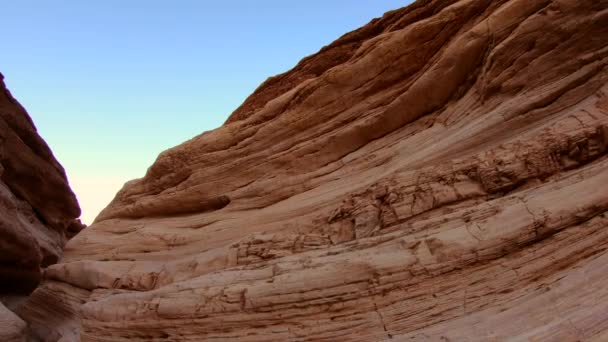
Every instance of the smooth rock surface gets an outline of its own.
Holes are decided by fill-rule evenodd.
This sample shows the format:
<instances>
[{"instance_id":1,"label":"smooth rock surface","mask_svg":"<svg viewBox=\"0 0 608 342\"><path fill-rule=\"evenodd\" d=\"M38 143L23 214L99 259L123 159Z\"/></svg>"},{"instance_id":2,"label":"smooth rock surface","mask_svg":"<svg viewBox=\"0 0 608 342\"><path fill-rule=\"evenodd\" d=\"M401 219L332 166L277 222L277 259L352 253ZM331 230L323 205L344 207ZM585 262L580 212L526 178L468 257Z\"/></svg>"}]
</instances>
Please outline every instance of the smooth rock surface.
<instances>
[{"instance_id":1,"label":"smooth rock surface","mask_svg":"<svg viewBox=\"0 0 608 342\"><path fill-rule=\"evenodd\" d=\"M57 262L62 254L62 249L67 240L83 227L77 219L80 215L80 209L73 193L70 188L64 171L43 139L39 136L31 119L25 110L12 96L5 86L4 78L0 73L0 280L0 293L27 293L33 290L41 279L41 268Z\"/></svg>"},{"instance_id":2,"label":"smooth rock surface","mask_svg":"<svg viewBox=\"0 0 608 342\"><path fill-rule=\"evenodd\" d=\"M344 36L284 74L269 79L220 127L162 153L143 178L128 182L92 226L68 242L64 259L46 271L47 280L19 311L36 333L50 341L365 341L398 340L445 341L604 341L608 334L608 0L426 0L392 12Z\"/></svg>"}]
</instances>

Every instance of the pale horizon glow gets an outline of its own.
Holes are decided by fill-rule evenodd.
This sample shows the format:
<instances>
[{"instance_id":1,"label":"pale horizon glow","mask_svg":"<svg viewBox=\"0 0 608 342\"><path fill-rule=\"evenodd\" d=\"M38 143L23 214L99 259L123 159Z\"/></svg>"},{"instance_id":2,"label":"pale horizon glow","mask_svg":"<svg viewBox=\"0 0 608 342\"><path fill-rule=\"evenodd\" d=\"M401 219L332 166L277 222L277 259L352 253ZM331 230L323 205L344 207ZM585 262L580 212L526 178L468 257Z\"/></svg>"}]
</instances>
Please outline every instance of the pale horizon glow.
<instances>
[{"instance_id":1,"label":"pale horizon glow","mask_svg":"<svg viewBox=\"0 0 608 342\"><path fill-rule=\"evenodd\" d=\"M81 206L86 205L81 216L81 220L87 224L91 224L97 215L108 205L125 182L139 177L138 175L110 176L90 176L80 177L76 175L69 177L70 185L72 189L77 195L80 202Z\"/></svg>"},{"instance_id":2,"label":"pale horizon glow","mask_svg":"<svg viewBox=\"0 0 608 342\"><path fill-rule=\"evenodd\" d=\"M3 52L0 56L0 69L13 96L26 108L41 135L65 170L82 209L82 221L89 225L127 181L142 177L161 151L179 144L203 132L217 128L266 78L289 70L300 60L340 37L388 11L405 6L413 1L399 0L313 0L305 2L227 0L217 1L106 0L102 1L60 0L23 0L3 3L0 24L3 35Z\"/></svg>"}]
</instances>

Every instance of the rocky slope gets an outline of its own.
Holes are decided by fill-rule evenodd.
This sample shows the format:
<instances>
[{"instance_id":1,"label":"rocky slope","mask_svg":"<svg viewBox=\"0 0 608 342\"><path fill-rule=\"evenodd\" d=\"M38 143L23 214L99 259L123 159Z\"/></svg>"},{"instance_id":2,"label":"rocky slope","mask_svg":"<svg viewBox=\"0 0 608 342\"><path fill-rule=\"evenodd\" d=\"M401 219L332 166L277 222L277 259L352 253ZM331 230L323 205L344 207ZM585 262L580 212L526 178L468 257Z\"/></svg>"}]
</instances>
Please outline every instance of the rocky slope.
<instances>
[{"instance_id":1,"label":"rocky slope","mask_svg":"<svg viewBox=\"0 0 608 342\"><path fill-rule=\"evenodd\" d=\"M41 268L57 262L62 253L62 249L67 239L79 231L82 227L77 219L80 215L80 209L75 197L68 184L64 170L54 157L46 143L37 133L34 125L26 111L11 95L3 82L4 77L0 74L0 249L0 294L31 292L41 279Z\"/></svg>"},{"instance_id":2,"label":"rocky slope","mask_svg":"<svg viewBox=\"0 0 608 342\"><path fill-rule=\"evenodd\" d=\"M299 63L293 70L267 80L235 111L224 126L162 153L143 178L128 182L92 226L69 242L62 262L47 269L45 282L17 312L44 341L204 341L253 341L506 340L602 341L608 338L608 54L608 0L426 0L392 12L345 36Z\"/></svg>"}]
</instances>

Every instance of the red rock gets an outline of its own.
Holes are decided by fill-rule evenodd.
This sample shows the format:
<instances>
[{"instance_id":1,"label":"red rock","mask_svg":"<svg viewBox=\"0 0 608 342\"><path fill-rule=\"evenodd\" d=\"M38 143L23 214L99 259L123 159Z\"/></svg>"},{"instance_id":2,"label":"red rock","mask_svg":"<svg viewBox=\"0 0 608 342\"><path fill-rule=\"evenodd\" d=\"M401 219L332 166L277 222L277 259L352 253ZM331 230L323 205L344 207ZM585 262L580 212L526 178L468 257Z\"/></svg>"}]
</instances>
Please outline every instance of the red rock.
<instances>
[{"instance_id":1,"label":"red rock","mask_svg":"<svg viewBox=\"0 0 608 342\"><path fill-rule=\"evenodd\" d=\"M69 242L62 262L48 268L46 281L18 311L39 335L53 340L112 341L120 340L251 341L508 340L604 340L608 335L607 307L608 291L608 171L608 0L437 0L425 1L392 12L343 37L284 74L267 80L222 126L162 153L143 178L128 182L92 226Z\"/></svg>"},{"instance_id":2,"label":"red rock","mask_svg":"<svg viewBox=\"0 0 608 342\"><path fill-rule=\"evenodd\" d=\"M3 77L0 73L0 280L0 293L13 292L30 293L41 279L41 268L57 262L62 253L62 249L69 235L68 228L72 231L81 223L75 219L80 216L80 209L75 197L68 184L64 170L54 157L48 146L38 134L31 119L25 110L11 95L4 84Z\"/></svg>"}]
</instances>

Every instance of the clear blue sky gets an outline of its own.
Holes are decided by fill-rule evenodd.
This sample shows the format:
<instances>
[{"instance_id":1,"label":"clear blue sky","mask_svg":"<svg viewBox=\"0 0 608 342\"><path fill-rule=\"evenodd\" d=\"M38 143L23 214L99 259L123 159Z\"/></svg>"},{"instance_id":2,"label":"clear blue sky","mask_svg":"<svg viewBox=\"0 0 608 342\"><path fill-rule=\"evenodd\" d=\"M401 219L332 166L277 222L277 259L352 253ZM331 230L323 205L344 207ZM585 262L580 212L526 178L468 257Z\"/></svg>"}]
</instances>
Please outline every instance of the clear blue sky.
<instances>
[{"instance_id":1,"label":"clear blue sky","mask_svg":"<svg viewBox=\"0 0 608 342\"><path fill-rule=\"evenodd\" d=\"M390 10L412 2L405 0L311 0L307 1L247 0L198 1L194 0L20 0L3 2L0 6L0 31L2 35L2 52L0 56L0 71L13 95L26 107L42 135L66 170L83 209L83 220L88 224L112 198L125 181L142 176L160 152L200 133L220 126L231 112L266 78L288 70L302 58L317 51L343 34L360 26Z\"/></svg>"}]
</instances>

